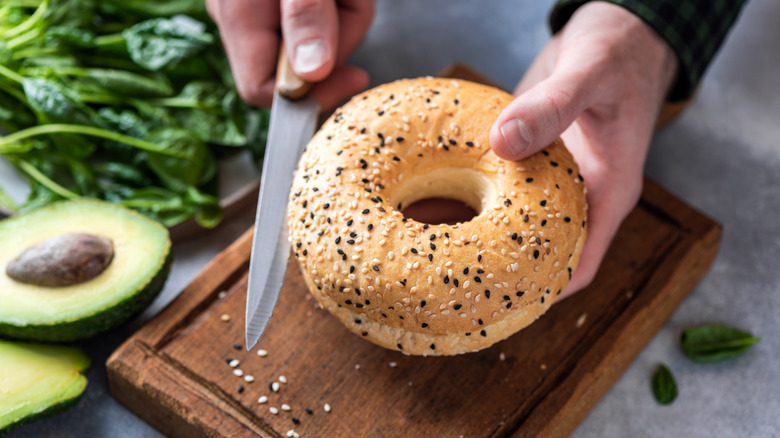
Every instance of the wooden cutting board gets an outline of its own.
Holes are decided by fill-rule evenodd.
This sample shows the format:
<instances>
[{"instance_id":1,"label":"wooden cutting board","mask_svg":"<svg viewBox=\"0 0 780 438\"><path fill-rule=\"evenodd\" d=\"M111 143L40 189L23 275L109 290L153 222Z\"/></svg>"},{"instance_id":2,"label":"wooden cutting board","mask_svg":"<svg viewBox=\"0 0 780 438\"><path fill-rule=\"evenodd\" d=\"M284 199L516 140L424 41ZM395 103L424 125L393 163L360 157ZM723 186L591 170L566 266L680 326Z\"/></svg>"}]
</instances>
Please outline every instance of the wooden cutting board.
<instances>
[{"instance_id":1,"label":"wooden cutting board","mask_svg":"<svg viewBox=\"0 0 780 438\"><path fill-rule=\"evenodd\" d=\"M454 357L412 358L376 346L347 331L333 316L318 308L307 292L296 262L291 260L276 311L258 347L269 352L264 358L243 348L245 295L252 231L248 231L201 272L171 305L127 341L108 360L110 387L114 396L166 435L182 437L278 437L293 429L303 437L442 437L565 436L570 434L631 363L706 272L715 258L721 233L719 225L647 179L641 200L621 227L591 287L559 303L530 327L482 352ZM463 77L473 74L457 68L451 76ZM273 381L279 385L278 393L270 389ZM257 403L260 396L267 396L268 403ZM229 363L232 358L240 362L234 369ZM326 402L333 410L324 411Z\"/></svg>"}]
</instances>

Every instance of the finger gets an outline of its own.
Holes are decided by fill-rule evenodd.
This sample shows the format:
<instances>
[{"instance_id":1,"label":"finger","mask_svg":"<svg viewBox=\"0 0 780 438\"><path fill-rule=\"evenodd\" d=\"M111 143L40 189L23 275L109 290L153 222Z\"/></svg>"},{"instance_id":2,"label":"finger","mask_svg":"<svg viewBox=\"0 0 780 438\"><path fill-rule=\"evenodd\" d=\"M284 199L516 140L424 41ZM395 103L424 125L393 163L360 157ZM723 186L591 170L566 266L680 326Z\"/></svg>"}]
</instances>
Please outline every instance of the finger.
<instances>
[{"instance_id":1,"label":"finger","mask_svg":"<svg viewBox=\"0 0 780 438\"><path fill-rule=\"evenodd\" d=\"M221 36L235 80L237 89L242 98L250 104L266 107L271 105L273 93L274 76L278 55L279 39L278 35L279 21L279 6L277 2L258 2L250 0L231 0L227 1L208 1L209 12L219 27Z\"/></svg>"},{"instance_id":2,"label":"finger","mask_svg":"<svg viewBox=\"0 0 780 438\"><path fill-rule=\"evenodd\" d=\"M637 203L642 189L641 179L636 183L628 182L617 187L615 181L604 180L595 182L593 189L588 192L588 202L589 206L587 224L588 224L585 245L580 255L579 263L573 274L570 282L562 294L561 299L569 296L587 286L592 282L611 243L621 224ZM598 175L593 175L593 179L598 179ZM609 184L610 188L606 188Z\"/></svg>"},{"instance_id":3,"label":"finger","mask_svg":"<svg viewBox=\"0 0 780 438\"><path fill-rule=\"evenodd\" d=\"M535 153L549 145L589 106L592 93L591 80L582 72L554 72L552 76L537 84L510 103L498 117L491 128L489 136L491 147L496 154L502 158L512 160L522 159Z\"/></svg>"},{"instance_id":4,"label":"finger","mask_svg":"<svg viewBox=\"0 0 780 438\"><path fill-rule=\"evenodd\" d=\"M339 7L338 12L338 24L339 28L338 37L338 45L336 59L337 64L344 64L361 43L371 23L374 13L374 5L373 0L340 0L338 3Z\"/></svg>"},{"instance_id":5,"label":"finger","mask_svg":"<svg viewBox=\"0 0 780 438\"><path fill-rule=\"evenodd\" d=\"M328 77L314 86L311 92L311 94L320 104L323 109L334 107L339 104L345 99L361 91L366 88L369 82L368 74L363 70L359 68L351 66L337 66Z\"/></svg>"},{"instance_id":6,"label":"finger","mask_svg":"<svg viewBox=\"0 0 780 438\"><path fill-rule=\"evenodd\" d=\"M285 44L294 71L302 78L308 81L316 82L325 79L331 72L335 64L335 53L337 48L338 28L338 19L336 5L334 0L282 0L281 4L282 24L282 31Z\"/></svg>"}]
</instances>

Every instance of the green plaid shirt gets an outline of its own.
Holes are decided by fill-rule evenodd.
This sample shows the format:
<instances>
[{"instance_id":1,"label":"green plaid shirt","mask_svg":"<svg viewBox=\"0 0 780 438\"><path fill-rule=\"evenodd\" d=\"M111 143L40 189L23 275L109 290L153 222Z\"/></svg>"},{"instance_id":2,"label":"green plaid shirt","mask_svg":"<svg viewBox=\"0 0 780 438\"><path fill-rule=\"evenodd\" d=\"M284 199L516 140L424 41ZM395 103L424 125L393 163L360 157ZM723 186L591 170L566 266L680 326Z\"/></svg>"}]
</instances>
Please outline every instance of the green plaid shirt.
<instances>
[{"instance_id":1,"label":"green plaid shirt","mask_svg":"<svg viewBox=\"0 0 780 438\"><path fill-rule=\"evenodd\" d=\"M625 8L640 17L662 37L677 54L680 64L680 72L676 83L671 90L668 100L673 101L686 99L691 96L706 69L738 15L741 7L748 0L604 0ZM559 0L550 13L550 26L554 33L562 28L577 8L590 0Z\"/></svg>"}]
</instances>

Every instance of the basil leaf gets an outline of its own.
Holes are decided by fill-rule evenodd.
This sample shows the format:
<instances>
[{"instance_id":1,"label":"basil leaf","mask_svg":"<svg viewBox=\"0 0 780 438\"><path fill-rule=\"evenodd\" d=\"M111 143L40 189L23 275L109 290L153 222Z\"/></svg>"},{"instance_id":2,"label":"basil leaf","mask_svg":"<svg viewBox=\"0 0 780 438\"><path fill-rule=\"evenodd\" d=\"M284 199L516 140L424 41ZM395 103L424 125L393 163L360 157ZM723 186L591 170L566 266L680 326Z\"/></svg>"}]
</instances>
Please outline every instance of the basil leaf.
<instances>
[{"instance_id":1,"label":"basil leaf","mask_svg":"<svg viewBox=\"0 0 780 438\"><path fill-rule=\"evenodd\" d=\"M748 332L723 325L708 325L689 329L683 331L681 337L681 346L685 354L693 361L703 363L719 362L739 356L745 352L753 345L759 342L760 338Z\"/></svg>"},{"instance_id":2,"label":"basil leaf","mask_svg":"<svg viewBox=\"0 0 780 438\"><path fill-rule=\"evenodd\" d=\"M160 18L143 21L127 29L122 33L126 40L128 51L132 60L139 65L149 70L156 71L176 64L199 53L214 41L213 36L206 32L203 23L186 16L180 15L170 19Z\"/></svg>"},{"instance_id":3,"label":"basil leaf","mask_svg":"<svg viewBox=\"0 0 780 438\"><path fill-rule=\"evenodd\" d=\"M678 394L677 386L673 376L670 371L665 365L661 364L656 371L652 379L652 387L653 393L657 402L662 405L667 405L673 402L676 398Z\"/></svg>"}]
</instances>

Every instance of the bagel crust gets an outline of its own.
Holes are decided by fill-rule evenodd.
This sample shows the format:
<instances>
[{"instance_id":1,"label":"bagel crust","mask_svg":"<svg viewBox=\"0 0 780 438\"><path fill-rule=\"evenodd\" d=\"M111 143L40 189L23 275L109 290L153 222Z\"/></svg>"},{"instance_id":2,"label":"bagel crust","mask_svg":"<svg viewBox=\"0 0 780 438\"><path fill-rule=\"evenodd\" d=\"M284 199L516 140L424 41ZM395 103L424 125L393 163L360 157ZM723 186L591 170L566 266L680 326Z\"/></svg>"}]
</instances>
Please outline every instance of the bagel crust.
<instances>
[{"instance_id":1,"label":"bagel crust","mask_svg":"<svg viewBox=\"0 0 780 438\"><path fill-rule=\"evenodd\" d=\"M585 240L587 208L585 185L574 160L560 139L526 160L515 162L500 159L490 150L488 134L493 122L514 96L494 88L461 80L421 78L396 81L364 92L337 110L313 137L299 163L289 200L288 221L292 247L312 296L352 331L379 345L413 355L451 355L482 350L527 326L545 312L568 284ZM418 200L432 197L456 198L467 203L478 213L472 220L454 225L422 223L403 216L400 209Z\"/></svg>"}]
</instances>

